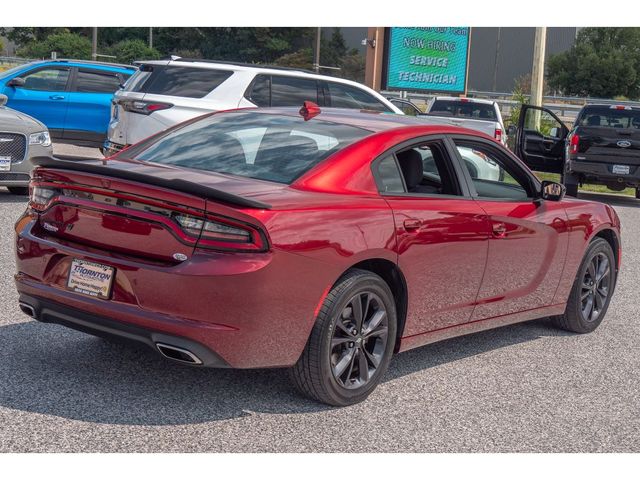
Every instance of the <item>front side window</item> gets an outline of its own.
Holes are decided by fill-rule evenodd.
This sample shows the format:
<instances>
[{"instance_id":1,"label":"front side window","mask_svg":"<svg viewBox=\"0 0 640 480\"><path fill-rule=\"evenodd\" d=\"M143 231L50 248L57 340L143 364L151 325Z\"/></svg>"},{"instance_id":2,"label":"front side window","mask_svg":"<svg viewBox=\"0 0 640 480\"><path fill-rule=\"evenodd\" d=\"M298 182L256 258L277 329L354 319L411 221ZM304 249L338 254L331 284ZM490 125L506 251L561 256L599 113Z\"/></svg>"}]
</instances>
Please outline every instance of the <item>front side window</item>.
<instances>
[{"instance_id":1,"label":"front side window","mask_svg":"<svg viewBox=\"0 0 640 480\"><path fill-rule=\"evenodd\" d=\"M21 77L25 80L25 84L22 88L29 90L42 91L50 91L54 92L65 91L69 75L69 68L47 68L38 70L32 73L27 73Z\"/></svg>"},{"instance_id":2,"label":"front side window","mask_svg":"<svg viewBox=\"0 0 640 480\"><path fill-rule=\"evenodd\" d=\"M455 141L458 152L462 160L463 165L468 172L476 192L479 197L491 199L516 200L525 200L530 198L525 174L517 167L507 162L503 156L484 144L480 143L460 141Z\"/></svg>"},{"instance_id":3,"label":"front side window","mask_svg":"<svg viewBox=\"0 0 640 480\"><path fill-rule=\"evenodd\" d=\"M329 93L330 97L331 107L339 108L362 109L386 112L392 112L389 108L370 94L358 88L348 85L335 82L328 82Z\"/></svg>"},{"instance_id":4,"label":"front side window","mask_svg":"<svg viewBox=\"0 0 640 480\"><path fill-rule=\"evenodd\" d=\"M271 106L275 107L294 106L298 106L302 105L304 101L311 101L318 104L318 97L317 84L316 80L312 79L294 77L280 76L275 75L271 77Z\"/></svg>"},{"instance_id":5,"label":"front side window","mask_svg":"<svg viewBox=\"0 0 640 480\"><path fill-rule=\"evenodd\" d=\"M157 140L124 151L122 155L141 160L259 179L288 184L337 151L371 133L367 130L318 120L307 122L301 117L238 111L212 115L173 131Z\"/></svg>"},{"instance_id":6,"label":"front side window","mask_svg":"<svg viewBox=\"0 0 640 480\"><path fill-rule=\"evenodd\" d=\"M75 91L82 93L114 93L119 87L120 83L120 79L116 73L79 70L77 73L76 86Z\"/></svg>"}]
</instances>

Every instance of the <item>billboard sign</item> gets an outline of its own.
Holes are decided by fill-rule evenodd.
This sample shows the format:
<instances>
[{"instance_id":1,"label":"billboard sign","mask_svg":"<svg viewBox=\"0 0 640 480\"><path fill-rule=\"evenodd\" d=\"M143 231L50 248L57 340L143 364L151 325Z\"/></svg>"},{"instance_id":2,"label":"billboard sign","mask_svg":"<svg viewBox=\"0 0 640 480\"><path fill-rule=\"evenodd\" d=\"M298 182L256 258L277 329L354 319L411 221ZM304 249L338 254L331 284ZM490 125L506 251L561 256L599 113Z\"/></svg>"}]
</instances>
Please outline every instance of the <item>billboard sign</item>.
<instances>
[{"instance_id":1,"label":"billboard sign","mask_svg":"<svg viewBox=\"0 0 640 480\"><path fill-rule=\"evenodd\" d=\"M402 28L394 27L387 29L385 44L385 56L383 78L386 89L417 91L460 93L466 93L468 59L470 42L470 27L422 27Z\"/></svg>"}]
</instances>

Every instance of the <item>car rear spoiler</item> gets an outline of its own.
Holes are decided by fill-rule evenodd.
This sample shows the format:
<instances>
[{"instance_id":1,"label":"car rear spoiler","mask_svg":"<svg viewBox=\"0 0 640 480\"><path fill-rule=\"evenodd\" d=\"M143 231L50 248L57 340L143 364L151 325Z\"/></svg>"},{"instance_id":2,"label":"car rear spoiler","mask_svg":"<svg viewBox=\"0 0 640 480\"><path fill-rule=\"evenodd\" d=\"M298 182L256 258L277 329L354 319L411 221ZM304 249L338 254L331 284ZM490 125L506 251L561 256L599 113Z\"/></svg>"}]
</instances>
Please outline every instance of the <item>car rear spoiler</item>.
<instances>
[{"instance_id":1,"label":"car rear spoiler","mask_svg":"<svg viewBox=\"0 0 640 480\"><path fill-rule=\"evenodd\" d=\"M185 180L177 178L172 179L162 178L152 175L115 168L108 166L106 161L93 159L79 160L67 160L53 157L41 156L32 158L32 163L37 166L90 173L139 182L162 187L194 195L215 201L219 201L243 207L262 209L270 209L271 205L259 201L233 194ZM89 163L89 161L101 163Z\"/></svg>"}]
</instances>

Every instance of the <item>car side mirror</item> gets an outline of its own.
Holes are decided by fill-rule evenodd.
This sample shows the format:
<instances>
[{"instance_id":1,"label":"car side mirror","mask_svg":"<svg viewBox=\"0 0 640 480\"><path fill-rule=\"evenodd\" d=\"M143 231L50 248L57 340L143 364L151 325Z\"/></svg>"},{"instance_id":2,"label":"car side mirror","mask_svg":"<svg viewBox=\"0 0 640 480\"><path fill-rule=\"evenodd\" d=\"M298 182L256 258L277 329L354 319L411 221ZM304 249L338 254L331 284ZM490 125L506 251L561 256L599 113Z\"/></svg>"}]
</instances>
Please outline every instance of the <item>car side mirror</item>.
<instances>
[{"instance_id":1,"label":"car side mirror","mask_svg":"<svg viewBox=\"0 0 640 480\"><path fill-rule=\"evenodd\" d=\"M512 124L507 128L507 135L510 136L515 136L517 132L517 128L516 126Z\"/></svg>"},{"instance_id":2,"label":"car side mirror","mask_svg":"<svg viewBox=\"0 0 640 480\"><path fill-rule=\"evenodd\" d=\"M0 107L1 107L5 106L8 100L8 98L6 95L2 94L0 94Z\"/></svg>"},{"instance_id":3,"label":"car side mirror","mask_svg":"<svg viewBox=\"0 0 640 480\"><path fill-rule=\"evenodd\" d=\"M551 181L545 180L541 184L541 198L551 201L558 201L562 200L566 192L565 186L559 183Z\"/></svg>"},{"instance_id":4,"label":"car side mirror","mask_svg":"<svg viewBox=\"0 0 640 480\"><path fill-rule=\"evenodd\" d=\"M7 86L16 87L22 87L25 85L25 81L23 78L19 77L16 77L12 79L7 83Z\"/></svg>"}]
</instances>

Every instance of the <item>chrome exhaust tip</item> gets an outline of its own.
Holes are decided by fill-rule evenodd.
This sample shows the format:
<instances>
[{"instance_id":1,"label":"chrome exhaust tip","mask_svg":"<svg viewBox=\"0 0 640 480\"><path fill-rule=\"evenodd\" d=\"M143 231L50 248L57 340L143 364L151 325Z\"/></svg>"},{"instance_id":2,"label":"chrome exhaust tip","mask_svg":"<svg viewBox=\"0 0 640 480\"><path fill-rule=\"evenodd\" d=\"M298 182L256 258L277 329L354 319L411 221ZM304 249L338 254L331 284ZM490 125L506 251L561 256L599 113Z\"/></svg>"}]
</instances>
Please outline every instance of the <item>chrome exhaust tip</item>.
<instances>
[{"instance_id":1,"label":"chrome exhaust tip","mask_svg":"<svg viewBox=\"0 0 640 480\"><path fill-rule=\"evenodd\" d=\"M35 309L30 305L26 303L22 302L19 302L19 307L23 313L35 319L36 317Z\"/></svg>"},{"instance_id":2,"label":"chrome exhaust tip","mask_svg":"<svg viewBox=\"0 0 640 480\"><path fill-rule=\"evenodd\" d=\"M203 364L202 360L190 351L185 349L162 343L155 343L158 350L163 356L172 360L193 365L201 365Z\"/></svg>"}]
</instances>

